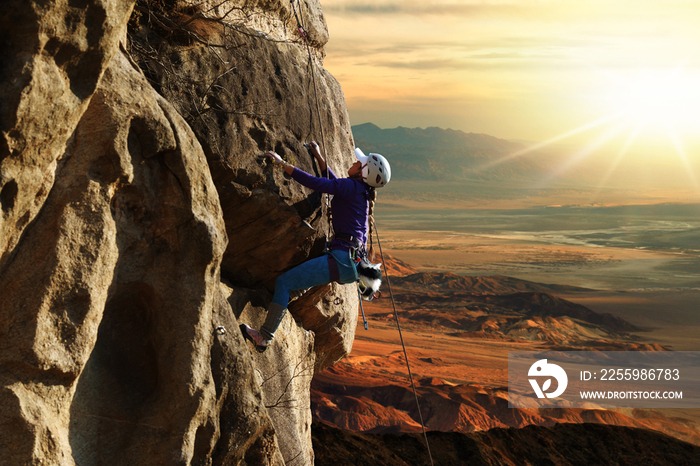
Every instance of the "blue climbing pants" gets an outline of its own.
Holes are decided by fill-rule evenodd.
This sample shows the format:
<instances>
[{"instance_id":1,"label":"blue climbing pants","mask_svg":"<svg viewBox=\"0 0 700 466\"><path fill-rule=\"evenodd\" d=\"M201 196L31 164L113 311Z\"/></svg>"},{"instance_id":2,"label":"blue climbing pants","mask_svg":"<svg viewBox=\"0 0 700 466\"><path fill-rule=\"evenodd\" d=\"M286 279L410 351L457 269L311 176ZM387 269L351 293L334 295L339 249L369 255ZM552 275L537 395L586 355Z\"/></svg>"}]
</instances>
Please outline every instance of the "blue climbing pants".
<instances>
[{"instance_id":1,"label":"blue climbing pants","mask_svg":"<svg viewBox=\"0 0 700 466\"><path fill-rule=\"evenodd\" d=\"M328 256L325 254L319 257L309 260L291 269L279 276L276 281L274 294L265 323L260 331L268 340L272 339L286 312L290 294L292 291L305 289L331 282L331 273ZM359 278L350 251L334 250L328 252L336 261L340 283L353 283Z\"/></svg>"}]
</instances>

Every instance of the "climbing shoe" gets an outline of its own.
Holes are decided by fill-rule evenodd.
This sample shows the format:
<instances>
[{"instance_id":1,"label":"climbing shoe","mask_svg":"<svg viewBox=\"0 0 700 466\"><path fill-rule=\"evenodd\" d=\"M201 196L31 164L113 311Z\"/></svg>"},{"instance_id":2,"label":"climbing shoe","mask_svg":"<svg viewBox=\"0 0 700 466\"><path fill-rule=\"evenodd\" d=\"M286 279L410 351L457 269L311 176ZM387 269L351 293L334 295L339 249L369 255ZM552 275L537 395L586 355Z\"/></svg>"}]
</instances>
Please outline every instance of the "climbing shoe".
<instances>
[{"instance_id":1,"label":"climbing shoe","mask_svg":"<svg viewBox=\"0 0 700 466\"><path fill-rule=\"evenodd\" d=\"M241 332L244 338L250 341L255 345L256 349L259 353L263 353L268 347L271 343L271 341L264 338L259 332L245 324L241 324L240 327Z\"/></svg>"}]
</instances>

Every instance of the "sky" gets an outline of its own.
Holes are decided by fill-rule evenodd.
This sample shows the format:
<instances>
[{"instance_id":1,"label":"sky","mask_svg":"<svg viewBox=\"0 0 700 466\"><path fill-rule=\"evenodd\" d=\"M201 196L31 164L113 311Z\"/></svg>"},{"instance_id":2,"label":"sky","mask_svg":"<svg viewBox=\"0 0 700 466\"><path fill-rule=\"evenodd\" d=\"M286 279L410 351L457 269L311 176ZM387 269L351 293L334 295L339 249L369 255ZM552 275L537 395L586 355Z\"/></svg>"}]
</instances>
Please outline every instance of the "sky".
<instances>
[{"instance_id":1,"label":"sky","mask_svg":"<svg viewBox=\"0 0 700 466\"><path fill-rule=\"evenodd\" d=\"M605 146L612 157L634 153L641 157L658 157L661 153L700 176L700 1L652 0L433 0L321 0L330 35L324 66L341 82L353 125L372 121L382 128L439 126L514 140L586 144L593 150Z\"/></svg>"}]
</instances>

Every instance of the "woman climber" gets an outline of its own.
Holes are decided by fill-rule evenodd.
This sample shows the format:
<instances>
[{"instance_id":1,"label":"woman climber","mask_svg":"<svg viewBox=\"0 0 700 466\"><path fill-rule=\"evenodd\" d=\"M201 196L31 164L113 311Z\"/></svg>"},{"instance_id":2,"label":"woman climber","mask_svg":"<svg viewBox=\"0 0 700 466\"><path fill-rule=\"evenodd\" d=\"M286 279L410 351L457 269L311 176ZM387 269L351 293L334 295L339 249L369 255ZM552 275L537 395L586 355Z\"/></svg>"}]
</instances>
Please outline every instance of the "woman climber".
<instances>
[{"instance_id":1,"label":"woman climber","mask_svg":"<svg viewBox=\"0 0 700 466\"><path fill-rule=\"evenodd\" d=\"M278 277L276 281L273 299L269 306L266 320L259 332L245 324L240 326L243 336L254 344L258 352L263 352L270 346L275 334L287 310L290 292L336 281L344 284L356 282L359 278L357 268L353 259L356 252L363 254L367 238L368 227L372 224L373 209L376 196L375 188L383 187L390 181L391 173L388 161L381 155L372 153L366 157L359 148L354 150L358 160L348 169L348 178L338 178L327 165L315 141L307 146L318 163L324 177L315 177L286 162L276 153L271 151L264 154L277 166L282 167L285 172L302 185L319 192L334 195L331 204L333 229L336 233L328 245L328 252L320 257L309 260L289 270Z\"/></svg>"}]
</instances>

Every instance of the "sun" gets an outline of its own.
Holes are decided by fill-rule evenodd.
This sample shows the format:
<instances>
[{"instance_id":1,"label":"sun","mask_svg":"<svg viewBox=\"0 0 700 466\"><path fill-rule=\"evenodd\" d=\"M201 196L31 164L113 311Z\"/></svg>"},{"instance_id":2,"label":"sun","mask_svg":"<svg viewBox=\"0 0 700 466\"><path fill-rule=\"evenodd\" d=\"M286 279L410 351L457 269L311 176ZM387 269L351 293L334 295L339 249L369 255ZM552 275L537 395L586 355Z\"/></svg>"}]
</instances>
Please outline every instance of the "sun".
<instances>
[{"instance_id":1,"label":"sun","mask_svg":"<svg viewBox=\"0 0 700 466\"><path fill-rule=\"evenodd\" d=\"M700 124L700 74L687 72L682 66L672 69L649 69L614 72L599 70L606 79L595 82L594 91L585 96L593 103L598 117L578 127L485 164L482 168L486 169L562 141L576 137L580 142L576 142L576 150L564 158L545 180L540 180L540 185L546 185L576 167L585 159L600 153L600 178L599 185L603 187L625 159L630 156L641 162L650 158L668 161L674 157L680 161L689 180L696 191L700 194L700 186L694 164L696 157ZM689 151L689 143L694 144Z\"/></svg>"},{"instance_id":2,"label":"sun","mask_svg":"<svg viewBox=\"0 0 700 466\"><path fill-rule=\"evenodd\" d=\"M618 75L609 95L613 113L619 115L622 121L629 123L641 130L652 131L671 131L681 132L691 129L696 129L700 121L700 81L698 77L685 72L682 67L669 70L655 70L649 69Z\"/></svg>"}]
</instances>

